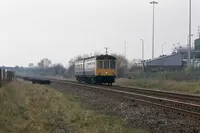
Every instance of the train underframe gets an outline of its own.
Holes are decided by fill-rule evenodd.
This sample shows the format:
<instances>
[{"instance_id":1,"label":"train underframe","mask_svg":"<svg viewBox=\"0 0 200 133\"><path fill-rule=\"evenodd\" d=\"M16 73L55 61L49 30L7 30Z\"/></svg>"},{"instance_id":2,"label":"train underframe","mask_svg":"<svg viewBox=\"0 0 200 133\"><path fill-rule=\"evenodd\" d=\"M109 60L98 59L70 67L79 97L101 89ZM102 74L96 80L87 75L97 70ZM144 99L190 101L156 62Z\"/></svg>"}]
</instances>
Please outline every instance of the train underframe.
<instances>
[{"instance_id":1,"label":"train underframe","mask_svg":"<svg viewBox=\"0 0 200 133\"><path fill-rule=\"evenodd\" d=\"M76 80L80 82L82 82L94 84L105 84L112 85L115 81L115 77L117 76L86 76L82 75L84 76L76 76Z\"/></svg>"}]
</instances>

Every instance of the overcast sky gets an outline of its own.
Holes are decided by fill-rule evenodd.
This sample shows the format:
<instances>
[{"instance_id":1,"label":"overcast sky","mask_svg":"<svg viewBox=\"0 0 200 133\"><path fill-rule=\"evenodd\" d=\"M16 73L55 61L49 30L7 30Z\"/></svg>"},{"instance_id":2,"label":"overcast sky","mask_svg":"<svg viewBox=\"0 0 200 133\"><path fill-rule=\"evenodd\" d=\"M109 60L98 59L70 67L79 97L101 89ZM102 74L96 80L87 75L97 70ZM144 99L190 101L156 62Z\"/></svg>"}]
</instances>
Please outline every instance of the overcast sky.
<instances>
[{"instance_id":1,"label":"overcast sky","mask_svg":"<svg viewBox=\"0 0 200 133\"><path fill-rule=\"evenodd\" d=\"M151 58L152 30L152 5L149 4L150 0L68 0L0 0L0 65L11 66L19 65L20 66L26 66L32 61L35 65L41 58L47 58L51 59L53 63L61 63L65 66L67 66L69 59L82 54L89 54L93 52L105 53L104 47L109 47L109 53L125 54L125 41L127 41L127 58L130 60L134 58L141 58L141 43L140 39L144 39L145 45L145 59ZM162 44L166 43L164 46L164 54L170 54L172 50L172 44L176 44L180 42L182 45L186 45L188 32L188 4L189 0L158 0L159 4L155 6L155 56L160 56ZM197 38L197 30L200 23L200 0L192 0L193 4L192 13L192 32L194 35L193 39Z\"/></svg>"}]
</instances>

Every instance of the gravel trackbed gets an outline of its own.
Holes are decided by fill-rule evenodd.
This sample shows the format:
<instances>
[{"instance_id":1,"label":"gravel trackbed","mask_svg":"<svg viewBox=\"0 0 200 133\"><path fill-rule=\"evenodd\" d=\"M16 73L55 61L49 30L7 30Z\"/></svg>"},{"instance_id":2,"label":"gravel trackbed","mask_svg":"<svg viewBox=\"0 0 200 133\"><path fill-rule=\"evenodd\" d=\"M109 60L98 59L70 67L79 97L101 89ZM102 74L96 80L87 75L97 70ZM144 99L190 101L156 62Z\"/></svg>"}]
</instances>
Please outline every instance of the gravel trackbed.
<instances>
[{"instance_id":1,"label":"gravel trackbed","mask_svg":"<svg viewBox=\"0 0 200 133\"><path fill-rule=\"evenodd\" d=\"M152 107L148 105L141 105L141 104L134 101L126 100L116 96L114 96L111 94L96 91L92 91L85 89L81 88L76 88L69 85L57 84L52 83L51 87L55 89L56 89L65 93L70 93L75 96L81 99L82 102L87 104L87 108L90 108L100 113L105 113L113 116L120 117L121 117L126 120L128 128L129 127L140 128L146 130L147 132L154 133L200 133L200 121L189 118L184 117L165 111L164 111L158 108Z\"/></svg>"}]
</instances>

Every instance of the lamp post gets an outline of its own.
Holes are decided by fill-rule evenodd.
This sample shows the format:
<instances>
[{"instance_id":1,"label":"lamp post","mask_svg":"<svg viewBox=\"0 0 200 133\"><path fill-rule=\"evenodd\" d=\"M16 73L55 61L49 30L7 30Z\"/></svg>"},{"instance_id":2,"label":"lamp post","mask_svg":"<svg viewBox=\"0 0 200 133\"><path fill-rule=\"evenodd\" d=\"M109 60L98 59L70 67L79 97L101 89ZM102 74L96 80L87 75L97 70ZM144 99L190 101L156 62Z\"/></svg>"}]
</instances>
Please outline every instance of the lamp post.
<instances>
[{"instance_id":1,"label":"lamp post","mask_svg":"<svg viewBox=\"0 0 200 133\"><path fill-rule=\"evenodd\" d=\"M163 54L163 46L167 43L163 43L165 44L162 44L162 56Z\"/></svg>"},{"instance_id":2,"label":"lamp post","mask_svg":"<svg viewBox=\"0 0 200 133\"><path fill-rule=\"evenodd\" d=\"M143 39L139 39L142 41L142 60L144 60L144 40Z\"/></svg>"},{"instance_id":3,"label":"lamp post","mask_svg":"<svg viewBox=\"0 0 200 133\"><path fill-rule=\"evenodd\" d=\"M191 32L191 0L189 0L189 43L188 56L188 65L192 64L191 63L191 35L192 37Z\"/></svg>"},{"instance_id":4,"label":"lamp post","mask_svg":"<svg viewBox=\"0 0 200 133\"><path fill-rule=\"evenodd\" d=\"M153 2L150 2L150 4L153 4L153 22L152 35L152 60L154 57L154 5L159 3L155 1L151 1Z\"/></svg>"},{"instance_id":5,"label":"lamp post","mask_svg":"<svg viewBox=\"0 0 200 133\"><path fill-rule=\"evenodd\" d=\"M187 44L189 48L189 34L187 37ZM193 35L194 34L191 34L191 38Z\"/></svg>"},{"instance_id":6,"label":"lamp post","mask_svg":"<svg viewBox=\"0 0 200 133\"><path fill-rule=\"evenodd\" d=\"M192 64L191 63L191 44L190 40L193 35L193 34L189 35L188 34L187 38L188 52L188 65Z\"/></svg>"},{"instance_id":7,"label":"lamp post","mask_svg":"<svg viewBox=\"0 0 200 133\"><path fill-rule=\"evenodd\" d=\"M126 48L127 42L125 40L125 59L126 57Z\"/></svg>"}]
</instances>

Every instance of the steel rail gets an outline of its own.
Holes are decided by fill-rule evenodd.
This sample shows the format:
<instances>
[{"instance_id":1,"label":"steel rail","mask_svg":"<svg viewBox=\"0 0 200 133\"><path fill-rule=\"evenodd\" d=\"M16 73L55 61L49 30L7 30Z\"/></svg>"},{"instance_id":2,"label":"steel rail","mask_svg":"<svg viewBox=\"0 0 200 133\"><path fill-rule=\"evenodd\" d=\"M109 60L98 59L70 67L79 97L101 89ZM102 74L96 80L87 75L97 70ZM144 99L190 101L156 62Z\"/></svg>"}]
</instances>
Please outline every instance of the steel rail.
<instances>
[{"instance_id":1,"label":"steel rail","mask_svg":"<svg viewBox=\"0 0 200 133\"><path fill-rule=\"evenodd\" d=\"M55 80L54 79L53 83L58 83L58 84L62 83L71 85L72 86L79 87L83 87L87 89L91 89L95 91L100 91L109 92L115 95L117 95L124 98L129 98L127 99L133 100L144 103L152 105L157 106L170 110L174 112L179 113L186 115L188 115L194 117L198 119L200 119L200 105L183 102L178 101L169 99L152 96L141 94L136 93L132 92L128 92L124 90L118 90L109 88L102 86L95 86L83 84L79 84L75 82L71 82Z\"/></svg>"},{"instance_id":2,"label":"steel rail","mask_svg":"<svg viewBox=\"0 0 200 133\"><path fill-rule=\"evenodd\" d=\"M116 89L118 90L122 90L122 89L129 92L133 92L143 94L147 94L153 96L161 97L163 98L167 98L174 99L180 101L194 103L200 103L200 96L196 95L189 94L179 93L160 90L155 90L143 88L139 88L127 86L111 86L110 88Z\"/></svg>"}]
</instances>

